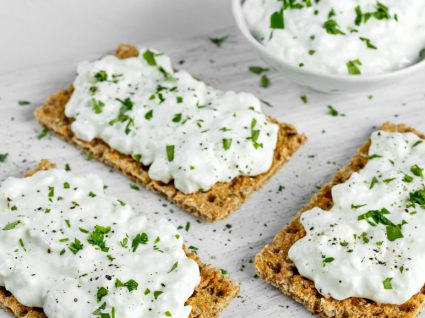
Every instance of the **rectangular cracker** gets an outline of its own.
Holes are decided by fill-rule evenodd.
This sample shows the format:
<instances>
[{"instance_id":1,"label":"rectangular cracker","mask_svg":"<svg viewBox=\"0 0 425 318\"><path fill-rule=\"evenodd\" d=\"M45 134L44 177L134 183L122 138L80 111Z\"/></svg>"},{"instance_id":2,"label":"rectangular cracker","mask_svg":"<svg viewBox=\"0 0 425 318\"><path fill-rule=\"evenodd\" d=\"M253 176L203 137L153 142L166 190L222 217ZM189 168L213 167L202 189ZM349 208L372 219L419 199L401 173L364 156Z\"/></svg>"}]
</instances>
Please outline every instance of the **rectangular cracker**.
<instances>
[{"instance_id":1,"label":"rectangular cracker","mask_svg":"<svg viewBox=\"0 0 425 318\"><path fill-rule=\"evenodd\" d=\"M135 182L149 189L161 194L188 212L198 217L211 222L224 218L236 210L247 200L250 195L262 187L289 159L306 140L305 136L298 133L294 126L285 123L281 123L270 117L270 121L279 125L278 139L273 161L271 168L267 172L254 177L240 176L229 182L218 182L209 191L203 192L199 191L191 194L185 194L175 188L172 183L166 184L151 179L148 174L148 167L144 166L136 161L130 155L125 155L113 149L98 138L90 142L86 142L75 137L70 128L72 120L66 117L64 113L65 107L73 91L73 86L68 88L61 90L48 98L43 105L35 110L35 115L39 122L64 140L73 143L83 151L92 153L95 158L102 162L115 168ZM138 56L138 49L128 45L120 45L116 52L116 57L123 58Z\"/></svg>"},{"instance_id":2,"label":"rectangular cracker","mask_svg":"<svg viewBox=\"0 0 425 318\"><path fill-rule=\"evenodd\" d=\"M263 279L303 305L311 312L325 318L365 317L384 318L394 317L405 318L411 318L417 315L425 303L425 286L409 300L400 306L379 304L363 298L350 298L340 301L322 296L315 288L314 283L310 280L301 276L298 272L294 264L288 257L288 251L294 243L305 235L305 231L300 221L300 216L306 211L318 206L324 210L328 210L333 206L331 190L333 186L345 182L351 175L364 167L367 161L364 157L369 153L370 139L356 153L348 165L338 171L331 181L322 188L296 215L292 222L281 230L271 244L266 245L262 251L255 258L255 267L258 274ZM390 123L384 123L380 129L389 132L412 132L421 138L425 138L423 134L404 124L397 125Z\"/></svg>"},{"instance_id":3,"label":"rectangular cracker","mask_svg":"<svg viewBox=\"0 0 425 318\"><path fill-rule=\"evenodd\" d=\"M192 305L192 310L189 318L213 318L218 317L219 313L229 304L229 302L239 294L239 285L223 275L220 271L208 265L202 263L196 254L189 252L186 248L186 255L190 258L197 262L200 269L201 281L190 298L187 300L186 305ZM27 307L19 303L17 299L9 292L4 287L0 287L0 307L8 310L18 318L46 318L46 316L40 308L35 308ZM55 165L47 160L41 160L37 167L27 172L24 176L30 176L41 170L47 170L55 167Z\"/></svg>"}]
</instances>

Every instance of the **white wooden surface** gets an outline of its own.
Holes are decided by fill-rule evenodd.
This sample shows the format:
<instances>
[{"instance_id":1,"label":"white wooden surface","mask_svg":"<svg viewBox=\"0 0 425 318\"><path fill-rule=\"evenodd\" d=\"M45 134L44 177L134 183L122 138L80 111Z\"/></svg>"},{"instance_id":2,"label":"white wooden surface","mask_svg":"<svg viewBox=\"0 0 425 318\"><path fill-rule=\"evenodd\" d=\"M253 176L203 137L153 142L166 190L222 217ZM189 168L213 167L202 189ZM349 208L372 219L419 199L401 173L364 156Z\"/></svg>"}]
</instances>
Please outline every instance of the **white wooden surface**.
<instances>
[{"instance_id":1,"label":"white wooden surface","mask_svg":"<svg viewBox=\"0 0 425 318\"><path fill-rule=\"evenodd\" d=\"M109 186L109 193L119 197L132 205L136 210L146 214L167 218L178 226L191 222L189 233L182 232L188 244L199 248L199 254L203 260L228 271L230 276L241 284L241 294L224 313L221 317L311 317L303 308L255 276L252 259L294 215L299 208L306 203L319 186L327 182L339 167L344 165L375 127L386 121L405 122L425 132L425 74L383 90L353 95L324 95L292 84L278 74L270 73L271 86L265 89L259 88L259 77L248 72L248 65L264 65L245 42L234 27L205 32L196 36L178 35L158 40L150 40L140 44L160 49L170 55L175 62L185 60L183 67L196 76L219 88L249 91L270 102L273 106L264 110L280 120L296 125L299 131L307 133L309 141L266 187L253 196L245 206L226 220L211 224L201 222L156 195L144 190L138 192L131 189L126 178L95 161L88 162L74 147L50 135L42 140L36 138L41 129L32 115L33 110L45 98L73 80L78 59L68 53L51 59L23 63L24 67L20 67L11 50L9 54L10 64L5 56L1 57L0 90L0 153L9 153L7 161L0 164L0 181L11 175L19 176L42 158L47 158L57 163L62 168L66 162L70 164L74 173L82 174L93 172L101 175ZM75 52L79 59L92 59L107 52L103 49L91 49ZM208 36L229 34L230 38L220 49L208 42ZM345 116L333 117L329 115L327 105L332 105ZM37 54L38 46L34 45L26 48L26 54ZM30 100L31 106L18 106L18 100ZM308 104L303 104L299 97L304 94L309 98ZM0 311L0 318L11 316ZM15 45L17 50L23 50L24 46Z\"/></svg>"}]
</instances>

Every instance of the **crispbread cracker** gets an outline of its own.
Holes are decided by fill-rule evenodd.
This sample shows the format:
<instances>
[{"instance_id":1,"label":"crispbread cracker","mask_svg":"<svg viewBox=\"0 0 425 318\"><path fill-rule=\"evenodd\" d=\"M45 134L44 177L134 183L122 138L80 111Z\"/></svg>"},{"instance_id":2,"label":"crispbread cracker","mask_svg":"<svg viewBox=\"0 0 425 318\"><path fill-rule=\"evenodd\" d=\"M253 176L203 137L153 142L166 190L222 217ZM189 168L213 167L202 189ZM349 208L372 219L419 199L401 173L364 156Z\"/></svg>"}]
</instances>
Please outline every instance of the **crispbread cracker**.
<instances>
[{"instance_id":1,"label":"crispbread cracker","mask_svg":"<svg viewBox=\"0 0 425 318\"><path fill-rule=\"evenodd\" d=\"M271 168L267 172L254 177L240 176L227 183L220 182L216 184L208 191L185 194L175 188L173 183L167 184L151 179L148 174L148 168L137 162L130 155L125 155L113 149L99 139L88 142L83 141L74 136L71 130L72 119L67 118L64 113L65 107L74 89L71 85L68 89L64 89L49 97L42 106L35 109L35 116L40 122L64 140L71 142L84 151L92 153L94 157L120 171L132 180L152 190L161 194L190 213L207 221L215 221L226 217L240 207L250 195L263 186L289 159L305 141L306 137L297 133L296 129L291 125L278 122L270 117L270 121L279 125L278 140ZM138 52L137 48L127 45L120 45L115 53L120 58L125 58L137 56Z\"/></svg>"},{"instance_id":2,"label":"crispbread cracker","mask_svg":"<svg viewBox=\"0 0 425 318\"><path fill-rule=\"evenodd\" d=\"M296 215L293 221L283 229L274 239L272 243L267 245L255 258L255 268L260 277L290 296L303 305L310 311L322 317L329 318L362 317L387 318L392 317L409 318L414 317L418 314L425 302L425 287L408 301L399 306L378 304L372 301L361 298L350 298L340 301L322 296L315 288L314 283L310 280L301 276L298 272L294 264L288 257L288 251L294 243L305 235L305 231L299 219L302 213L316 206L328 211L333 205L331 192L333 186L344 182L355 172L364 167L367 161L364 157L367 155L370 144L370 139L360 148L347 166L339 170L333 178L331 182L324 186ZM423 134L406 125L397 125L385 122L380 129L389 132L411 132L425 139Z\"/></svg>"},{"instance_id":3,"label":"crispbread cracker","mask_svg":"<svg viewBox=\"0 0 425 318\"><path fill-rule=\"evenodd\" d=\"M197 256L186 249L186 255L190 258L197 262L200 269L201 281L190 298L187 300L186 305L192 305L192 311L189 318L211 318L218 317L219 313L226 307L231 300L239 294L239 285L235 283L226 277L218 270L208 265L203 264ZM17 299L9 292L4 288L0 286L0 306L10 311L18 318L46 318L46 316L40 308L35 308L27 307L19 303ZM30 176L41 170L47 170L55 167L55 165L47 160L41 160L37 167L27 172L24 176Z\"/></svg>"}]
</instances>

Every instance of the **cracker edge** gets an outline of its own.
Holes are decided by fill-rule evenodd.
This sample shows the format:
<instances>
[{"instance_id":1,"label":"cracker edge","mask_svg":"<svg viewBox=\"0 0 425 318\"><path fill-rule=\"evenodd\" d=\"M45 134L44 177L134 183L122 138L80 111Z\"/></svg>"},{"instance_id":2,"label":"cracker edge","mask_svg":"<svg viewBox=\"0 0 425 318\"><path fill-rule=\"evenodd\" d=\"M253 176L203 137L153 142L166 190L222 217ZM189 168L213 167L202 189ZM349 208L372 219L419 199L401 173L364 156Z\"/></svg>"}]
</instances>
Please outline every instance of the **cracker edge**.
<instances>
[{"instance_id":1,"label":"cracker edge","mask_svg":"<svg viewBox=\"0 0 425 318\"><path fill-rule=\"evenodd\" d=\"M271 168L266 172L254 177L240 176L227 183L217 183L208 191L185 194L175 188L173 184L166 184L150 179L148 175L148 167L144 167L130 156L119 153L100 140L95 140L91 142L85 142L75 137L70 128L71 121L64 116L64 108L72 93L72 85L67 89L61 90L48 98L43 105L37 108L34 113L39 122L64 140L73 143L83 151L92 153L96 159L118 170L135 182L153 191L161 194L188 212L200 218L210 222L225 218L231 213L235 211L255 192L265 185L268 180L279 171L282 167L306 141L306 136L298 133L294 126L284 123L280 123L269 116L270 121L279 125L278 139ZM123 58L133 57L139 55L136 47L129 45L119 45L116 51L116 56Z\"/></svg>"},{"instance_id":2,"label":"cracker edge","mask_svg":"<svg viewBox=\"0 0 425 318\"><path fill-rule=\"evenodd\" d=\"M303 305L311 312L325 318L344 317L389 317L412 318L418 314L425 303L425 286L409 300L400 306L380 304L361 298L350 298L340 301L330 298L325 298L316 290L312 281L301 276L296 269L294 264L288 257L289 248L299 239L305 235L305 231L299 220L301 215L306 211L314 207L320 207L325 210L329 210L333 205L331 193L332 187L347 180L353 172L359 171L368 162L364 158L368 152L370 144L370 140L363 144L348 164L337 172L331 181L312 197L311 201L300 210L290 224L283 228L270 245L266 245L262 251L256 255L254 263L257 274L267 282L276 287L284 293ZM394 124L387 122L381 126L381 130L389 132L412 132L421 138L425 138L425 135L404 124Z\"/></svg>"},{"instance_id":3,"label":"cracker edge","mask_svg":"<svg viewBox=\"0 0 425 318\"><path fill-rule=\"evenodd\" d=\"M195 290L192 296L187 300L186 305L192 305L192 311L189 318L211 318L218 317L219 313L228 305L230 301L238 295L240 290L239 285L223 275L220 271L209 265L203 264L197 255L190 252L185 248L186 255L197 263L200 269L201 277L201 281ZM0 306L8 310L19 318L46 318L46 316L40 308L33 308L22 305L18 301L13 295L4 288L0 286ZM35 168L25 173L26 177L34 174L38 171L52 169L56 165L43 158Z\"/></svg>"}]
</instances>

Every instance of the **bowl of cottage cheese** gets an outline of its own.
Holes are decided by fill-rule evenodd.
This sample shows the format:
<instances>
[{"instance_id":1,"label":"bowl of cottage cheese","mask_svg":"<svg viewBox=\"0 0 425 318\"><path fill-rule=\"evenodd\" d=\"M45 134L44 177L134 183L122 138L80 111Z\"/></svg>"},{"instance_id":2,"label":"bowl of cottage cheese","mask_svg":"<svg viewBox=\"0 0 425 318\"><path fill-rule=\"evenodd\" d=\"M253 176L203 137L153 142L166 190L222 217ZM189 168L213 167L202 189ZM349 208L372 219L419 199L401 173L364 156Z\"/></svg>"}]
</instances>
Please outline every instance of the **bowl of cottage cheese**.
<instances>
[{"instance_id":1,"label":"bowl of cottage cheese","mask_svg":"<svg viewBox=\"0 0 425 318\"><path fill-rule=\"evenodd\" d=\"M340 92L363 91L395 83L425 69L425 20L423 16L425 9L425 1L421 0L402 1L398 0L353 0L349 1L327 0L233 0L233 9L236 22L242 33L265 61L275 69L297 83L324 92Z\"/></svg>"}]
</instances>

